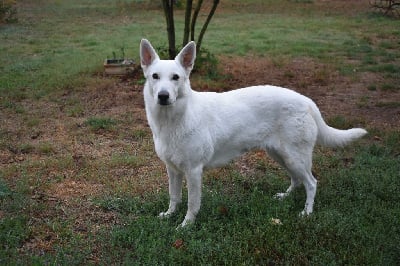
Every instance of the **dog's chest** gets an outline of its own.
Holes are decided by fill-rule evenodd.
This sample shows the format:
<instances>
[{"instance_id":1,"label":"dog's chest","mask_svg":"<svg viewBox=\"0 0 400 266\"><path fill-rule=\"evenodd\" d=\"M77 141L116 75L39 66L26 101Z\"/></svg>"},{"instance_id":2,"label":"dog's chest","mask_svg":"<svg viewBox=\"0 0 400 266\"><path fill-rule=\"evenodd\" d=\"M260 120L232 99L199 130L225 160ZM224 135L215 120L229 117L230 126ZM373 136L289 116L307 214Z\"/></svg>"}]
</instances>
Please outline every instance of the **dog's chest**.
<instances>
[{"instance_id":1,"label":"dog's chest","mask_svg":"<svg viewBox=\"0 0 400 266\"><path fill-rule=\"evenodd\" d=\"M166 142L160 139L154 139L155 147L156 152L158 156L165 164L173 167L182 171L186 171L184 170L188 168L188 159L190 162L190 159L186 154L187 151L183 149L181 145L177 145L177 143Z\"/></svg>"},{"instance_id":2,"label":"dog's chest","mask_svg":"<svg viewBox=\"0 0 400 266\"><path fill-rule=\"evenodd\" d=\"M185 157L184 155L186 151L184 147L185 139L181 137L175 133L170 132L166 133L167 132L161 132L163 133L154 136L154 140L155 148L156 152L160 159L166 163L177 165L181 165Z\"/></svg>"},{"instance_id":3,"label":"dog's chest","mask_svg":"<svg viewBox=\"0 0 400 266\"><path fill-rule=\"evenodd\" d=\"M172 148L176 145L171 145L171 143L160 137L158 137L154 136L154 143L156 152L159 157L164 161L168 160L172 155L174 152L174 148Z\"/></svg>"},{"instance_id":4,"label":"dog's chest","mask_svg":"<svg viewBox=\"0 0 400 266\"><path fill-rule=\"evenodd\" d=\"M201 130L197 128L175 128L172 130L162 131L153 135L156 152L160 159L167 164L172 165L183 171L190 168L194 165L198 165L203 164L211 158L213 151L211 141L207 132L207 130Z\"/></svg>"}]
</instances>

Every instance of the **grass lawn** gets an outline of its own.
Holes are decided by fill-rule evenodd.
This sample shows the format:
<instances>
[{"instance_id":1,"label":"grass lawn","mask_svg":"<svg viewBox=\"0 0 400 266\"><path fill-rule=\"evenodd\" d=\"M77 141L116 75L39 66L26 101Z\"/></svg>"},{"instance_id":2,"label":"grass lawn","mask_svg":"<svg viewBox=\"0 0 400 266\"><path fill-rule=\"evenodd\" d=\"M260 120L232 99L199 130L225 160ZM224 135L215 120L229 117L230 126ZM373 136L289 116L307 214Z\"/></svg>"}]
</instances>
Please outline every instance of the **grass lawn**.
<instances>
[{"instance_id":1,"label":"grass lawn","mask_svg":"<svg viewBox=\"0 0 400 266\"><path fill-rule=\"evenodd\" d=\"M102 75L103 59L123 55L138 59L139 39L148 38L156 48L165 49L167 44L163 13L154 1L122 1L89 0L53 1L43 0L36 4L31 1L17 1L17 23L0 25L0 265L194 265L399 265L400 256L400 21L374 13L364 1L292 1L232 0L222 1L205 37L203 45L219 62L217 75L197 72L193 77L195 87L213 89L220 86L226 89L263 82L292 87L316 100L329 124L342 128L361 126L369 130L369 136L344 149L316 148L313 170L319 182L314 215L306 218L297 217L305 201L305 192L302 188L283 201L273 200L273 195L286 189L289 183L286 173L275 163L258 151L252 152L225 167L205 172L203 188L203 204L195 225L183 230L174 230L185 216L185 201L175 216L164 221L155 217L168 206L167 173L154 151L151 133L146 123L142 98L143 80L139 74L129 78L110 78ZM182 30L183 12L177 11L178 41Z\"/></svg>"}]
</instances>

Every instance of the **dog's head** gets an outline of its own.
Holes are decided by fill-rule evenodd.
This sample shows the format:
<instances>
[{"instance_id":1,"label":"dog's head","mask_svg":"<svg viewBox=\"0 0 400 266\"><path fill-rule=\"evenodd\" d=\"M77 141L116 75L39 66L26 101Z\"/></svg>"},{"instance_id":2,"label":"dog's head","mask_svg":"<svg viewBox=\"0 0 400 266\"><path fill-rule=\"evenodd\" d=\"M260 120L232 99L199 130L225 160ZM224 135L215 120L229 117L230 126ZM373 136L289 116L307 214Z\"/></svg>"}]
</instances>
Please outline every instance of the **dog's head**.
<instances>
[{"instance_id":1,"label":"dog's head","mask_svg":"<svg viewBox=\"0 0 400 266\"><path fill-rule=\"evenodd\" d=\"M189 76L194 64L196 53L196 46L194 42L188 43L180 52L176 57L175 60L161 60L156 52L148 40L142 39L140 46L141 65L146 79L146 86L154 100L156 102L160 105L170 105L175 103L179 98L184 96L188 87L186 86L189 81Z\"/></svg>"}]
</instances>

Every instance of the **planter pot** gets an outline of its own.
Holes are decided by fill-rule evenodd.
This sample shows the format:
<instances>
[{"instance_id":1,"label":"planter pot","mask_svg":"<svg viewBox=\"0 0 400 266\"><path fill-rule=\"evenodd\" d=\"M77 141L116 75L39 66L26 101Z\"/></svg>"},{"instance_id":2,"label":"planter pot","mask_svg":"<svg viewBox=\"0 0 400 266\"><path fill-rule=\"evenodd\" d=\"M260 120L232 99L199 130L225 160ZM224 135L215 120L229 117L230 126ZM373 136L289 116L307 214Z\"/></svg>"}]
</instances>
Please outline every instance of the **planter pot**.
<instances>
[{"instance_id":1,"label":"planter pot","mask_svg":"<svg viewBox=\"0 0 400 266\"><path fill-rule=\"evenodd\" d=\"M104 73L107 75L126 75L130 74L134 72L136 67L134 60L130 59L106 59L104 62Z\"/></svg>"}]
</instances>

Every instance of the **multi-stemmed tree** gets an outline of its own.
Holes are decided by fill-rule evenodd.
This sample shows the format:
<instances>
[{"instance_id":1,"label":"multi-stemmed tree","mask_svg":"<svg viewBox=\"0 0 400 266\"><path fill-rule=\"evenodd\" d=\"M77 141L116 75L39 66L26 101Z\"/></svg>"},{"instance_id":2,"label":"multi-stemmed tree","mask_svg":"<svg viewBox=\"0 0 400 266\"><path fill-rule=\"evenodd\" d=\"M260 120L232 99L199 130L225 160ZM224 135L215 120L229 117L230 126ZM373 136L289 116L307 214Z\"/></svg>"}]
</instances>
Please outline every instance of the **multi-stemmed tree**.
<instances>
[{"instance_id":1,"label":"multi-stemmed tree","mask_svg":"<svg viewBox=\"0 0 400 266\"><path fill-rule=\"evenodd\" d=\"M194 0L186 0L185 5L185 15L183 40L182 45L186 45L189 41L196 41L197 45L196 48L199 53L204 35L211 20L216 10L220 0L213 0L212 6L209 11L207 18L203 25L199 34L197 40L195 40L195 30L198 16L201 10L204 1L202 0L192 1ZM176 47L174 13L174 5L178 1L174 0L162 0L163 8L165 15L167 27L168 39L168 44L169 58L171 59L175 58L176 54ZM193 9L193 4L196 6Z\"/></svg>"}]
</instances>

